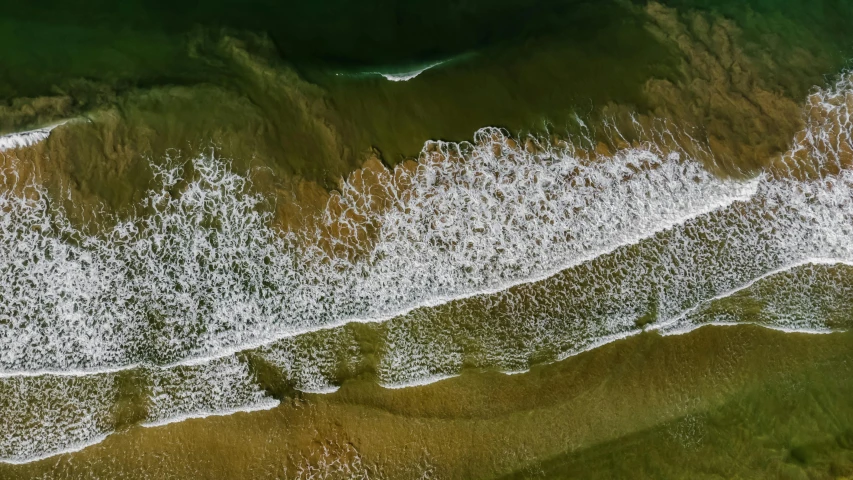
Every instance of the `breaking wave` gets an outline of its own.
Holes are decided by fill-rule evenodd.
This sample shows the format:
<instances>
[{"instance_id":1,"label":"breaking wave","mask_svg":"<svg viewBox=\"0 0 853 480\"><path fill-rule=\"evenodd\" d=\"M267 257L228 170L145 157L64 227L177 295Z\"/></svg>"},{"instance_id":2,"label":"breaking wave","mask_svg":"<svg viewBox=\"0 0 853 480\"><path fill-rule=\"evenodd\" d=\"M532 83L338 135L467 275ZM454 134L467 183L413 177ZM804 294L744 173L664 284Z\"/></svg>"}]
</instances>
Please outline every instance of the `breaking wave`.
<instances>
[{"instance_id":1,"label":"breaking wave","mask_svg":"<svg viewBox=\"0 0 853 480\"><path fill-rule=\"evenodd\" d=\"M0 152L20 148L28 147L46 140L52 130L66 122L63 122L58 124L34 130L8 134L0 136Z\"/></svg>"},{"instance_id":2,"label":"breaking wave","mask_svg":"<svg viewBox=\"0 0 853 480\"><path fill-rule=\"evenodd\" d=\"M350 322L387 320L417 308L439 305L458 298L500 291L512 285L543 278L572 265L577 265L753 195L758 181L721 180L711 175L698 163L677 153L663 154L650 144L622 150L607 158L590 162L569 148L533 153L509 146L509 138L496 128L478 131L476 144L433 143L427 146L416 170L387 172L372 185L346 184L311 231L281 231L271 227L271 214L259 210L264 197L251 191L248 182L214 157L202 157L193 162L194 177L178 195L172 195L184 175L183 166L155 168L163 189L151 192L140 209L147 212L94 237L77 231L43 191L33 185L26 194L0 193L0 250L7 253L0 261L0 374L84 372L143 364L165 365L218 357L279 338Z\"/></svg>"},{"instance_id":3,"label":"breaking wave","mask_svg":"<svg viewBox=\"0 0 853 480\"><path fill-rule=\"evenodd\" d=\"M673 333L708 323L743 320L746 312L723 302L739 294L761 299L759 312L747 319L766 326L806 331L838 329L823 316L802 313L819 304L825 314L842 310L849 292L842 269L853 260L853 132L848 113L853 104L853 85L848 77L811 95L805 111L807 126L778 165L750 180L722 179L710 174L690 148L665 147L650 141L596 155L569 143L521 145L496 128L481 129L472 143L429 142L415 167L352 176L309 229L275 229L263 196L219 159L207 155L187 164L168 162L154 168L161 187L150 192L135 216L93 236L78 230L37 184L0 192L0 388L9 390L2 419L15 433L0 440L0 459L27 461L101 439L115 427L115 400L124 370L143 371L149 404L144 424L156 425L193 417L276 406L233 353L252 348L303 391L326 392L336 389L333 371L342 350L357 358L359 349L344 326L350 322L384 322L377 376L386 386L418 385L457 374L464 363L510 371L523 370L539 358L557 359L651 328ZM56 391L49 401L26 397L39 391ZM778 299L775 292L804 292Z\"/></svg>"},{"instance_id":4,"label":"breaking wave","mask_svg":"<svg viewBox=\"0 0 853 480\"><path fill-rule=\"evenodd\" d=\"M404 82L415 78L425 71L445 63L445 61L434 62L420 68L405 72L393 73L377 73L389 81L398 82Z\"/></svg>"}]
</instances>

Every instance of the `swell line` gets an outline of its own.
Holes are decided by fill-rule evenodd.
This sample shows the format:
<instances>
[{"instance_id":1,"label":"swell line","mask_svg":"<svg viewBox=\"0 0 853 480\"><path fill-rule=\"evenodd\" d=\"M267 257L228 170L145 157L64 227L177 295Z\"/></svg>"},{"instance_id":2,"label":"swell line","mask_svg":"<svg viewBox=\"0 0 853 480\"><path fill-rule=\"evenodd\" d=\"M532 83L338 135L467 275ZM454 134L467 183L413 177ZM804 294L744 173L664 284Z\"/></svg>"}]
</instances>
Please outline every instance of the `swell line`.
<instances>
[{"instance_id":1,"label":"swell line","mask_svg":"<svg viewBox=\"0 0 853 480\"><path fill-rule=\"evenodd\" d=\"M195 419L201 419L216 416L228 416L239 413L248 413L260 411L270 410L279 406L281 402L277 399L269 398L264 401L256 404L241 407L209 411L201 411L177 416L155 421L141 423L140 426L146 428L154 428L167 425L173 423L178 423L186 420Z\"/></svg>"},{"instance_id":2,"label":"swell line","mask_svg":"<svg viewBox=\"0 0 853 480\"><path fill-rule=\"evenodd\" d=\"M71 120L65 120L49 126L37 129L26 131L12 133L0 136L0 152L18 148L22 148L31 146L46 140L54 129L70 121Z\"/></svg>"},{"instance_id":3,"label":"swell line","mask_svg":"<svg viewBox=\"0 0 853 480\"><path fill-rule=\"evenodd\" d=\"M80 442L58 451L55 451L32 457L20 458L0 458L0 463L15 465L21 465L46 459L60 455L78 452L84 449L102 442L113 433L103 434L90 440Z\"/></svg>"},{"instance_id":4,"label":"swell line","mask_svg":"<svg viewBox=\"0 0 853 480\"><path fill-rule=\"evenodd\" d=\"M792 263L767 272L733 289L729 290L710 298L703 300L692 307L685 310L677 316L668 320L661 322L657 322L647 327L650 330L663 330L678 323L690 314L696 312L703 306L715 301L730 297L738 293L751 287L757 283L763 280L779 274L787 272L806 265L842 265L853 266L853 261L845 259L825 258L811 258L804 260ZM717 322L721 325L729 323L721 322ZM792 331L797 331L797 329L788 329Z\"/></svg>"},{"instance_id":5,"label":"swell line","mask_svg":"<svg viewBox=\"0 0 853 480\"><path fill-rule=\"evenodd\" d=\"M165 370L177 367L200 365L244 351L263 347L284 339L315 332L335 329L351 323L381 323L407 314L422 308L433 308L453 302L481 296L492 295L522 285L536 283L550 278L566 270L592 261L622 248L629 247L675 227L718 210L724 209L737 202L749 201L755 194L762 177L759 176L742 184L741 193L727 198L714 204L707 205L691 213L660 224L654 228L641 234L635 235L605 248L600 249L532 276L514 280L492 287L484 288L449 296L437 296L404 308L378 316L345 318L338 321L293 330L255 342L249 342L219 351L214 354L195 357L188 357L175 362L160 365L143 362L117 367L67 370L45 369L26 371L0 371L0 378L33 377L49 375L79 377L118 372L140 368Z\"/></svg>"}]
</instances>

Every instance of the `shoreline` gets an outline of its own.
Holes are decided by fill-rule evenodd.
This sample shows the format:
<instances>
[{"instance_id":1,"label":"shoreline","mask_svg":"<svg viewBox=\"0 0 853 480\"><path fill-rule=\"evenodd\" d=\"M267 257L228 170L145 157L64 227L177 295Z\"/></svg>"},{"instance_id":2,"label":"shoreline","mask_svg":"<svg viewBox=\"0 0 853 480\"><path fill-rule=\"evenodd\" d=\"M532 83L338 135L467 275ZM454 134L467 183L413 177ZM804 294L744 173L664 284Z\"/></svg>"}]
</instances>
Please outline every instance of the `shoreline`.
<instances>
[{"instance_id":1,"label":"shoreline","mask_svg":"<svg viewBox=\"0 0 853 480\"><path fill-rule=\"evenodd\" d=\"M393 312L374 317L354 317L314 327L292 331L256 342L251 342L202 357L189 357L176 362L159 365L149 365L162 370L183 366L189 366L205 364L211 361L231 356L242 351L251 350L266 346L281 340L315 332L335 329L351 323L383 323L422 308L432 308L461 300L500 293L518 286L536 283L546 280L566 270L583 264L622 248L631 246L665 231L738 202L749 200L756 190L760 179L756 178L744 183L747 191L752 191L747 195L733 196L728 202L710 205L684 216L669 221L642 235L637 235L614 245L596 251L533 276L509 282L496 286L446 297L435 297L412 306L405 307ZM98 369L81 369L66 374L53 370L41 370L21 372L0 371L0 378L27 377L50 375L85 376L116 372L150 366L143 364L135 364L128 366L123 366Z\"/></svg>"},{"instance_id":2,"label":"shoreline","mask_svg":"<svg viewBox=\"0 0 853 480\"><path fill-rule=\"evenodd\" d=\"M584 351L558 361L536 366L537 374L530 377L531 370L520 372L473 371L447 377L426 385L411 385L412 388L396 388L377 384L365 385L359 382L356 391L365 388L374 395L386 396L383 391L391 395L402 392L407 396L419 395L420 387L437 392L447 391L446 395L452 395L453 389L458 388L467 389L487 385L487 379L496 373L513 382L530 383L531 387L539 382L550 377L543 373L551 370L562 371L570 367L566 362L584 361L579 359L585 355L602 356L608 351L607 355L613 355L613 345L601 345L608 348L596 348ZM173 428L181 428L185 425L189 428L197 428L205 423L194 423L195 427L189 427L183 420L196 420L201 422L222 420L228 422L238 421L233 415L239 413L247 413L251 415L243 418L252 423L259 421L252 418L255 414L279 416L277 410L298 408L298 404L283 403L276 399L272 399L261 406L252 406L194 415L183 416L179 419L172 419L162 422L139 424L123 432L132 436L144 435L147 430L160 430L160 427ZM783 335L783 340L790 333L808 334L807 337L835 338L839 341L849 336L849 332L791 332L767 326L744 323L724 325L711 324L702 325L688 332L682 332L678 334L661 336L655 343L669 344L670 339L680 342L679 338L693 339L688 342L695 342L701 337L725 337L729 336L726 332L731 327L744 331L763 332L775 332ZM43 460L86 451L88 447L94 447L113 437L114 432L88 442L82 442L61 451L26 460L0 460L0 464L12 467L22 467L28 465L34 465ZM325 405L325 399L333 397L323 394L312 394L302 402L312 403L316 400ZM331 403L343 401L345 406L352 389L349 385L345 390L341 390L346 397ZM641 341L636 337L623 339L641 343L649 341ZM57 460L62 462L71 461L72 457L67 460ZM793 339L789 342L804 342ZM443 379L452 383L442 383ZM636 345L630 348L636 351ZM470 387L462 387L470 384ZM463 383L459 382L468 379Z\"/></svg>"}]
</instances>

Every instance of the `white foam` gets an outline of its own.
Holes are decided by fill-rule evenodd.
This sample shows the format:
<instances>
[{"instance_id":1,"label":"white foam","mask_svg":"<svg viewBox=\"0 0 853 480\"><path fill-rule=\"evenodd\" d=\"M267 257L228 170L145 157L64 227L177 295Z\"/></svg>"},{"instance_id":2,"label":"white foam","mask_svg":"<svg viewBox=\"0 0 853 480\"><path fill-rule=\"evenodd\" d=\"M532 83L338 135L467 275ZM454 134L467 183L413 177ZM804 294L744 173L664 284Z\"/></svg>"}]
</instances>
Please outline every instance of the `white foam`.
<instances>
[{"instance_id":1,"label":"white foam","mask_svg":"<svg viewBox=\"0 0 853 480\"><path fill-rule=\"evenodd\" d=\"M268 410L278 407L281 402L275 399L267 398L259 402L245 406L215 410L191 410L192 413L183 414L155 421L145 422L139 425L146 428L152 428L159 427L192 419L201 419L213 416L228 416L239 413L247 413Z\"/></svg>"},{"instance_id":2,"label":"white foam","mask_svg":"<svg viewBox=\"0 0 853 480\"><path fill-rule=\"evenodd\" d=\"M0 458L0 463L19 465L35 462L60 455L74 453L82 450L86 448L100 443L107 438L110 434L104 434L95 436L85 441L69 444L65 447L60 449L39 454L28 457L24 457L18 456L10 458Z\"/></svg>"},{"instance_id":3,"label":"white foam","mask_svg":"<svg viewBox=\"0 0 853 480\"><path fill-rule=\"evenodd\" d=\"M396 333L380 364L380 378L402 384L457 372L464 361L474 366L523 371L540 352L553 352L558 360L643 331L635 321L654 311L652 329L691 329L705 306L802 266L853 265L853 174L840 153L853 150L848 110L853 98L850 81L846 77L835 88L817 92L809 102L807 130L795 140L795 145L785 158L791 174L807 171L809 179L774 178L775 174L763 175L751 197L688 219L656 234L599 255L536 284L523 285L438 308L412 312L389 322L388 330ZM763 326L785 331L822 332L832 330L825 325L829 311L839 312L851 293L842 280L818 276L812 279L797 277L784 285L803 285L810 282L824 287L825 293L786 286L780 295L764 294ZM440 337L440 348L430 345Z\"/></svg>"},{"instance_id":4,"label":"white foam","mask_svg":"<svg viewBox=\"0 0 853 480\"><path fill-rule=\"evenodd\" d=\"M397 389L408 388L427 385L441 381L457 377L460 375L458 374L447 374L443 375L436 375L415 379L409 381L396 383L383 383L379 384L384 388L389 389Z\"/></svg>"},{"instance_id":5,"label":"white foam","mask_svg":"<svg viewBox=\"0 0 853 480\"><path fill-rule=\"evenodd\" d=\"M139 210L146 212L95 237L76 230L38 187L32 186L24 197L0 192L0 372L10 381L37 380L52 372L81 374L152 365L153 391L149 424L273 405L231 353L352 321L388 321L379 368L381 383L389 387L423 384L456 375L465 360L511 371L525 369L537 352L552 351L557 360L642 331L634 323L654 305L659 325L688 317L702 305L760 283L812 258L853 262L853 177L839 152L852 145L847 111L852 87L846 78L833 89L818 92L809 100L808 127L786 158L793 172L806 157L810 174L804 182L767 173L747 182L715 178L686 154L665 154L650 142L590 162L575 146L544 148L538 154L515 148L500 129L479 130L474 143L431 142L425 147L415 172L400 169L366 191L346 183L312 231L279 231L270 227L271 216L257 207L265 200L223 162L209 156L194 160L195 176L177 197L173 194L183 177L182 166L172 163L155 170L163 188L151 192ZM299 345L287 341L260 352L305 391L332 391L336 341L321 347L317 353L303 358ZM13 446L11 457L29 458L56 447ZM795 330L822 331L820 324L805 323ZM86 441L104 435L96 428L85 430ZM482 347L472 354L462 346L464 340ZM785 330L788 324L764 325Z\"/></svg>"},{"instance_id":6,"label":"white foam","mask_svg":"<svg viewBox=\"0 0 853 480\"><path fill-rule=\"evenodd\" d=\"M279 232L269 227L270 217L256 208L263 198L250 192L246 180L228 171L225 164L207 156L193 163L198 176L177 199L168 194L180 178L180 166L157 170L164 189L151 192L143 204L150 214L121 223L100 237L85 236L73 228L60 211L51 210L46 195L35 187L27 200L8 193L0 195L0 247L11 254L0 260L0 320L0 373L7 375L61 370L90 372L131 365L198 363L289 336L355 321L383 321L419 308L439 305L457 299L497 292L520 283L535 281L753 195L758 183L716 179L691 160L661 155L650 145L621 151L612 157L590 164L568 149L536 155L509 149L507 136L494 128L478 132L479 145L438 143L428 146L415 173L399 170L396 175L411 175L404 190L389 182L379 187L390 204L372 210L373 196L347 184L336 201L362 221L328 211L315 232ZM352 261L362 244L357 232L379 226L374 246ZM327 230L333 226L355 232L352 237L332 237ZM331 236L337 244L332 255L321 244ZM445 155L462 155L467 162L444 162ZM68 244L62 237L81 238L77 244Z\"/></svg>"},{"instance_id":7,"label":"white foam","mask_svg":"<svg viewBox=\"0 0 853 480\"><path fill-rule=\"evenodd\" d=\"M0 437L0 462L17 464L26 463L61 454L76 451L101 441L111 432L111 407L117 391L113 375L101 375L82 378L15 378L0 381L0 423L3 433Z\"/></svg>"},{"instance_id":8,"label":"white foam","mask_svg":"<svg viewBox=\"0 0 853 480\"><path fill-rule=\"evenodd\" d=\"M703 300L696 305L682 312L675 317L649 326L648 330L655 330L670 331L669 328L676 324L676 329L680 328L679 326L685 318L694 313L704 306L712 302L733 296L738 293L750 288L757 283L782 273L787 272L806 265L844 265L853 266L853 260L824 258L808 258L808 259L797 261L769 271L751 279L747 282L743 284L707 299ZM728 325L737 322L710 322L706 324L719 325Z\"/></svg>"},{"instance_id":9,"label":"white foam","mask_svg":"<svg viewBox=\"0 0 853 480\"><path fill-rule=\"evenodd\" d=\"M184 420L190 418L202 418L212 415L229 415L235 413L270 409L278 406L279 400L267 397L250 376L247 366L232 357L225 359L214 361L202 366L178 367L172 369L152 371L152 388L147 420L142 426L159 426Z\"/></svg>"},{"instance_id":10,"label":"white foam","mask_svg":"<svg viewBox=\"0 0 853 480\"><path fill-rule=\"evenodd\" d=\"M339 361L343 352L347 352L348 361L352 363L357 362L358 345L340 331L333 330L321 335L302 335L285 339L268 346L260 348L254 352L279 369L282 375L289 380L295 389L307 393L333 393L339 388L334 382Z\"/></svg>"},{"instance_id":11,"label":"white foam","mask_svg":"<svg viewBox=\"0 0 853 480\"><path fill-rule=\"evenodd\" d=\"M0 152L19 148L23 148L31 146L41 142L47 139L53 129L68 122L64 121L50 126L32 130L8 134L0 136Z\"/></svg>"},{"instance_id":12,"label":"white foam","mask_svg":"<svg viewBox=\"0 0 853 480\"><path fill-rule=\"evenodd\" d=\"M373 72L380 75L390 81L397 82L403 82L408 81L415 78L419 75L425 71L444 63L444 61L440 61L426 66L425 67L407 72L399 73L389 73Z\"/></svg>"}]
</instances>

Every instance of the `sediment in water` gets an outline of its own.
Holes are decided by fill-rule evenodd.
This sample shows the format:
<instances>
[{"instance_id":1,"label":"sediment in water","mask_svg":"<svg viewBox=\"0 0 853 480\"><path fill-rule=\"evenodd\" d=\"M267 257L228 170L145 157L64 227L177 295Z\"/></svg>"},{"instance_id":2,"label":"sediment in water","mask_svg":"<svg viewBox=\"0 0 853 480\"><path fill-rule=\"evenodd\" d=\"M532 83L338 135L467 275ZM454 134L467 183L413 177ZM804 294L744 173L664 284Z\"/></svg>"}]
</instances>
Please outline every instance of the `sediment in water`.
<instances>
[{"instance_id":1,"label":"sediment in water","mask_svg":"<svg viewBox=\"0 0 853 480\"><path fill-rule=\"evenodd\" d=\"M38 144L12 148L4 155L4 203L11 282L4 290L4 382L14 403L19 429L40 428L32 419L55 414L54 431L38 433L39 445L14 437L2 446L5 457L19 462L99 440L107 433L141 423L161 424L190 417L272 407L295 391L328 392L355 378L392 387L426 383L474 369L522 370L650 329L674 332L708 323L750 321L771 327L822 331L846 328L844 299L848 296L850 152L848 79L809 97L806 116L798 117L792 94L834 60L807 50L780 55L780 76L795 73L782 89L763 61L766 44L712 13L678 11L654 4L636 13L630 34L659 41L646 54L671 49L666 71L635 71L629 92L599 96L582 82L562 86L568 93L552 106L566 114L576 95L592 97L609 123L577 121L572 134L511 136L501 129L482 129L472 143L430 141L415 162L388 169L370 145L380 145L389 164L397 163L431 135L456 139L482 126L476 115L441 130L430 130L441 115L378 114L382 102L347 103L357 90L398 101L431 96L456 103L470 67L477 79L496 66L477 61L398 85L336 84L277 62L268 39L243 33L202 36L190 42L190 52L229 74L210 84L115 88L108 83L84 82L59 95L11 102L4 125L22 125L84 114L89 120L60 127ZM260 381L250 362L230 355L245 348L282 374L286 385L272 388ZM483 97L473 103L519 130L532 118L516 104L505 111L489 110ZM216 142L218 155L197 156L208 144L192 143L169 156L160 152L197 137ZM550 60L509 53L520 73ZM57 385L54 403L24 400L27 392L49 390ZM61 396L85 404L91 415L55 407ZM578 48L545 38L554 58ZM128 386L117 370L140 371L141 384ZM595 72L612 72L620 57L616 54ZM47 248L45 256L19 248L29 243ZM672 129L673 119L692 126ZM204 105L216 99L216 114ZM145 408L115 407L140 402Z\"/></svg>"}]
</instances>

